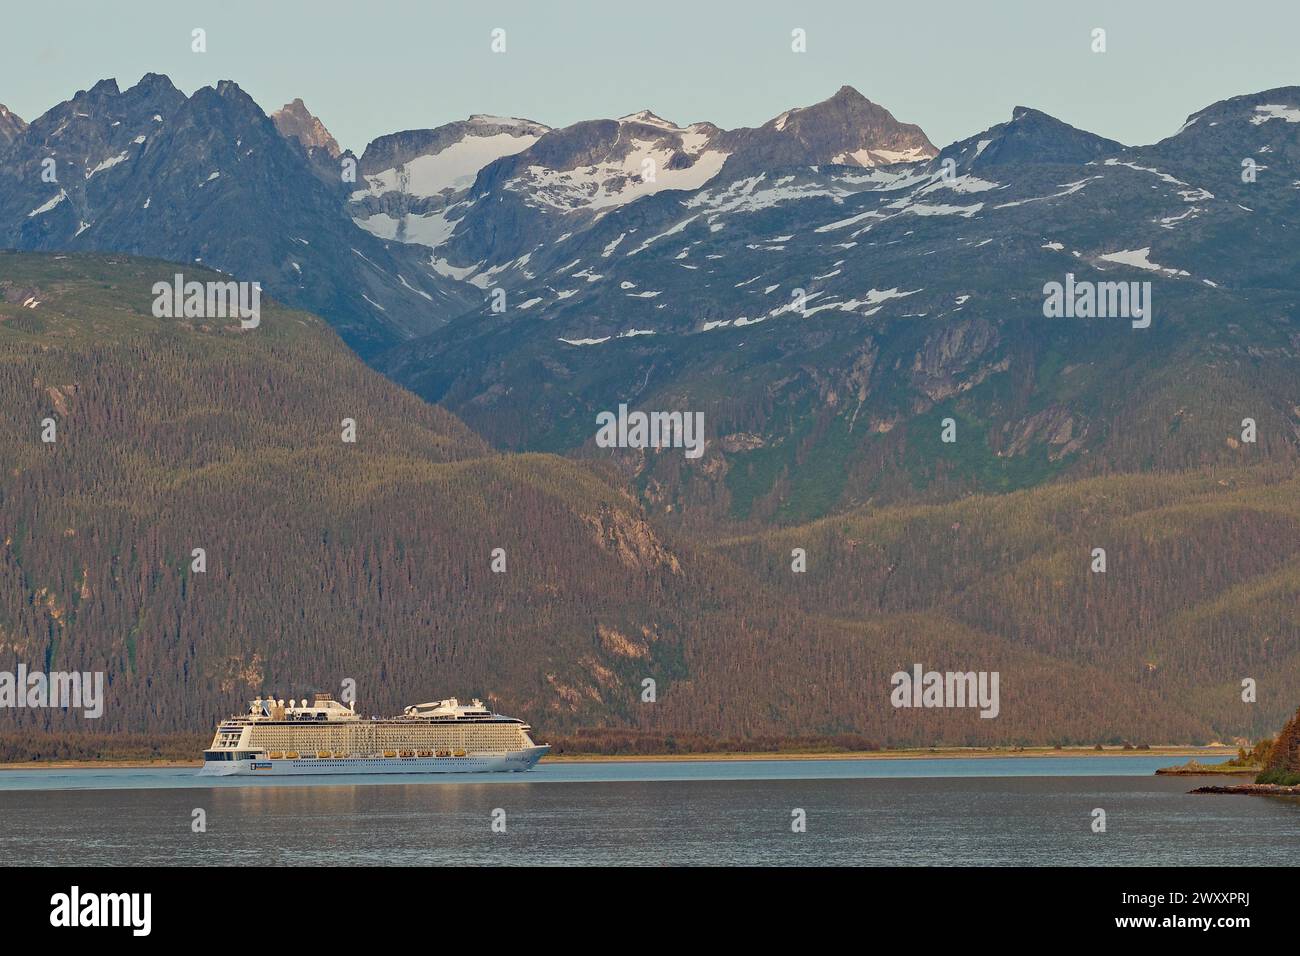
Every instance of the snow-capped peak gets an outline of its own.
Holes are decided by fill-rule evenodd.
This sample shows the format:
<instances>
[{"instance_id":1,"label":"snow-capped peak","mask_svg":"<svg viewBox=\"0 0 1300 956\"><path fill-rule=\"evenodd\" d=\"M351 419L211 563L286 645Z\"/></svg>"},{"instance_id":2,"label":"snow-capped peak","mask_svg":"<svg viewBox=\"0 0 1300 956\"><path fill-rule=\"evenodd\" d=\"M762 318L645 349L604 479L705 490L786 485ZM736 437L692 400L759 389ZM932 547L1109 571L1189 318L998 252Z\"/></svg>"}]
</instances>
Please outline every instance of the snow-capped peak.
<instances>
[{"instance_id":1,"label":"snow-capped peak","mask_svg":"<svg viewBox=\"0 0 1300 956\"><path fill-rule=\"evenodd\" d=\"M638 123L674 131L683 129L676 124L666 120L647 109L639 111L619 118L619 123Z\"/></svg>"}]
</instances>

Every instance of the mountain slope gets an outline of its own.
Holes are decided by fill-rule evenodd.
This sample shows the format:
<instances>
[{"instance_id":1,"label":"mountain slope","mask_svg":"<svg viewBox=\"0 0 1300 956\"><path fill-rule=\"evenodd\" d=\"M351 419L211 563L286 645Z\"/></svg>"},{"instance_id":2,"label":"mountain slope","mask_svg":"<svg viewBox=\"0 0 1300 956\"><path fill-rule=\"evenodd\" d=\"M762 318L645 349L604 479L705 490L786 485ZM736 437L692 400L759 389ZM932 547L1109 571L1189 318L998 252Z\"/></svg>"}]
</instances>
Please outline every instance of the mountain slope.
<instances>
[{"instance_id":1,"label":"mountain slope","mask_svg":"<svg viewBox=\"0 0 1300 956\"><path fill-rule=\"evenodd\" d=\"M530 252L526 264L493 272L484 284L503 288L509 306L497 315L488 302L433 335L406 343L375 361L398 381L457 412L496 445L613 458L657 513L690 523L802 521L862 503L950 498L972 491L1005 491L1071 476L1269 460L1294 464L1299 456L1300 264L1292 234L1300 205L1300 91L1292 87L1218 105L1170 142L1128 149L1028 110L926 162L866 170L791 165L729 181L725 174L696 192L654 195L611 211L581 232ZM595 415L624 401L645 409L703 411L710 444L700 460L594 448ZM1047 318L1045 287L1071 282L1151 282L1154 320L1141 329L1128 317ZM1258 180L1243 184L1239 157L1261 156ZM942 422L951 417L957 426L955 443L940 442ZM1242 441L1246 418L1257 425L1257 442ZM1179 140L1212 137L1182 153Z\"/></svg>"},{"instance_id":2,"label":"mountain slope","mask_svg":"<svg viewBox=\"0 0 1300 956\"><path fill-rule=\"evenodd\" d=\"M993 127L982 133L947 147L939 153L940 162L952 157L961 172L978 171L996 166L1041 163L1064 165L1080 165L1124 152L1123 144L1078 129L1039 111L1017 105L1010 121Z\"/></svg>"},{"instance_id":3,"label":"mountain slope","mask_svg":"<svg viewBox=\"0 0 1300 956\"><path fill-rule=\"evenodd\" d=\"M39 117L0 154L0 246L28 250L102 250L154 256L184 263L198 262L262 284L272 295L325 314L352 346L364 355L434 326L462 300L446 292L419 255L399 244L391 247L354 226L339 210L344 192L323 182L304 149L284 138L258 106L233 83L223 82L186 97L165 78L151 73L128 91L107 79ZM58 181L47 180L48 159Z\"/></svg>"},{"instance_id":4,"label":"mountain slope","mask_svg":"<svg viewBox=\"0 0 1300 956\"><path fill-rule=\"evenodd\" d=\"M478 115L430 130L412 130L381 137L369 144L358 165L365 185L350 194L348 212L361 227L382 238L419 243L434 248L442 244L468 208L465 195L480 170L496 160L527 149L549 130L545 126L526 120Z\"/></svg>"},{"instance_id":5,"label":"mountain slope","mask_svg":"<svg viewBox=\"0 0 1300 956\"><path fill-rule=\"evenodd\" d=\"M834 96L813 106L788 110L757 129L724 130L706 121L682 127L645 109L614 120L590 120L552 131L526 121L471 117L469 134L475 122L515 125L488 127L477 135L498 140L499 159L480 147L467 152L479 160L477 177L442 195L437 206L424 205L417 220L397 224L397 238L435 247L435 268L444 276L466 279L484 289L534 272L530 265L537 255L588 229L608 215L652 196L695 190L717 179L792 165L834 164L860 168L931 158L937 151L917 126L897 122L890 113L851 88L843 87ZM397 176L419 179L419 169L390 170L370 179L371 189L354 215L379 235L393 236L395 226L389 217L369 218L382 209L374 201L393 188ZM461 123L437 130L400 134L400 160L430 150L423 142L430 138L436 151L468 134ZM395 165L388 136L367 149L367 172ZM436 186L451 185L450 180L437 179ZM411 162L443 163L423 158Z\"/></svg>"},{"instance_id":6,"label":"mountain slope","mask_svg":"<svg viewBox=\"0 0 1300 956\"><path fill-rule=\"evenodd\" d=\"M1300 675L1300 482L1293 467L1258 467L1250 469L1210 469L1179 475L1125 475L1072 482L995 497L981 496L947 504L883 509L864 508L809 524L721 542L720 552L773 586L782 584L798 608L814 613L862 616L932 613L1077 665L1102 664L1110 675L1192 708L1225 735L1259 738L1286 719L1294 704L1294 686ZM807 573L790 573L790 552L798 546L807 552ZM1242 702L1242 679L1257 681L1258 702ZM1094 571L1096 547L1105 550L1105 571Z\"/></svg>"},{"instance_id":7,"label":"mountain slope","mask_svg":"<svg viewBox=\"0 0 1300 956\"><path fill-rule=\"evenodd\" d=\"M150 287L173 269L168 263L108 256L0 254L0 453L0 669L104 670L109 688L104 716L94 729L138 732L201 731L260 692L295 697L354 679L363 709L382 713L438 693L476 694L547 729L599 726L736 735L856 732L889 743L1207 739L1216 732L1191 702L1172 701L1096 662L1062 659L1057 648L981 630L937 610L900 609L864 619L837 605L803 612L792 605L788 581L756 582L727 556L701 550L652 525L632 498L578 463L543 455L498 455L444 410L425 405L361 365L318 318L266 303L258 329L242 329L233 321L155 319ZM889 705L890 674L913 663L1001 670L1004 686L1000 718L986 721L970 711L897 711ZM85 729L76 712L4 709L12 728ZM341 441L343 418L357 422L356 444ZM657 681L656 702L640 702L646 677ZM46 417L57 423L56 442L39 440ZM206 571L193 571L193 548L206 550ZM506 570L492 571L494 548L505 548Z\"/></svg>"}]
</instances>

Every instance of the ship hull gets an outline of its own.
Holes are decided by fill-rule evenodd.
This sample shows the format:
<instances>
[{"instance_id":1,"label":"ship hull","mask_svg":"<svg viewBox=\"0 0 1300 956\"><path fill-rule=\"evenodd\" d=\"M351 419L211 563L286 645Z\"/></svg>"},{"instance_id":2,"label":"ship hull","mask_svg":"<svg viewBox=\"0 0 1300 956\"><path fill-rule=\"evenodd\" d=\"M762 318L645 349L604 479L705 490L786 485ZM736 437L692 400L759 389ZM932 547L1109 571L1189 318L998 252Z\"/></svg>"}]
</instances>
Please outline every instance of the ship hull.
<instances>
[{"instance_id":1,"label":"ship hull","mask_svg":"<svg viewBox=\"0 0 1300 956\"><path fill-rule=\"evenodd\" d=\"M474 773L499 772L520 772L530 770L551 747L544 745L500 754L477 754L460 757L377 757L252 759L219 761L206 761L197 774L204 776L246 776L265 777L288 776L311 776Z\"/></svg>"}]
</instances>

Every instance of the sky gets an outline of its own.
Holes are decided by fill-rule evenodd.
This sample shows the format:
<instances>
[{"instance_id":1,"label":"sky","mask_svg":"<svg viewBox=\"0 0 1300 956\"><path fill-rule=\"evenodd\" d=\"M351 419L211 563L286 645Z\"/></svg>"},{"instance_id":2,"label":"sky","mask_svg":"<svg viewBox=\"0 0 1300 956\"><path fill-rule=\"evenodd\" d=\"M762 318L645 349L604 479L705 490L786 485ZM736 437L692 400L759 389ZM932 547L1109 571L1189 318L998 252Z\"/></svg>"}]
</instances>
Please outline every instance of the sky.
<instances>
[{"instance_id":1,"label":"sky","mask_svg":"<svg viewBox=\"0 0 1300 956\"><path fill-rule=\"evenodd\" d=\"M649 3L576 0L314 0L25 0L6 4L4 56L0 61L0 102L28 121L103 78L115 77L124 90L147 72L165 73L186 94L222 79L233 79L268 112L299 96L345 147L360 152L372 138L399 130L432 127L479 113L526 117L554 126L648 109L680 124L708 120L726 128L760 125L788 108L816 103L849 84L905 122L917 123L939 147L1008 120L1015 105L1035 107L1077 126L1133 146L1174 134L1188 115L1226 97L1300 83L1300 0L1260 0L1237 4L1196 0L962 0L856 0L653 0ZM791 30L806 31L806 53L791 52ZM193 29L206 30L207 52L191 51ZM1106 53L1092 52L1094 28L1106 30ZM491 52L492 30L505 30L505 53Z\"/></svg>"}]
</instances>

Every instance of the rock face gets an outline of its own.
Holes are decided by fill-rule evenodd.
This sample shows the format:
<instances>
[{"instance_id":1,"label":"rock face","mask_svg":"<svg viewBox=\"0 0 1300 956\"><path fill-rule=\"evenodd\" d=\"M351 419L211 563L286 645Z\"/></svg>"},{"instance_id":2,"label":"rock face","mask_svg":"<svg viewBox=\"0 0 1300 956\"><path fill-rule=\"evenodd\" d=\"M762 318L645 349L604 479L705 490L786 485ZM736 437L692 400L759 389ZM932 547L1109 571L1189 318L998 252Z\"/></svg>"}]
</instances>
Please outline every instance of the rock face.
<instances>
[{"instance_id":1,"label":"rock face","mask_svg":"<svg viewBox=\"0 0 1300 956\"><path fill-rule=\"evenodd\" d=\"M918 126L899 122L888 110L872 102L852 87L844 86L832 97L813 106L788 110L758 129L735 131L726 138L735 155L728 165L727 173L734 175L804 163L819 165L828 164L871 167L933 159L938 151Z\"/></svg>"},{"instance_id":2,"label":"rock face","mask_svg":"<svg viewBox=\"0 0 1300 956\"><path fill-rule=\"evenodd\" d=\"M348 189L342 174L342 159L350 157L355 164L355 158L350 151L343 151L321 121L308 111L302 99L298 98L269 116L284 138L298 144L321 180L340 196L346 196Z\"/></svg>"},{"instance_id":3,"label":"rock face","mask_svg":"<svg viewBox=\"0 0 1300 956\"><path fill-rule=\"evenodd\" d=\"M1008 456L1026 455L1034 448L1046 446L1048 461L1057 462L1082 448L1087 434L1087 425L1079 422L1065 406L1053 405L1006 429L1009 434L1009 442L1005 451Z\"/></svg>"},{"instance_id":4,"label":"rock face","mask_svg":"<svg viewBox=\"0 0 1300 956\"><path fill-rule=\"evenodd\" d=\"M2 104L0 104L0 148L6 146L26 130L27 124L19 117Z\"/></svg>"},{"instance_id":5,"label":"rock face","mask_svg":"<svg viewBox=\"0 0 1300 956\"><path fill-rule=\"evenodd\" d=\"M921 350L916 354L913 365L913 380L917 388L933 401L939 401L966 389L970 383L962 381L962 373L980 358L998 345L998 333L994 324L982 319L958 320L929 335Z\"/></svg>"},{"instance_id":6,"label":"rock face","mask_svg":"<svg viewBox=\"0 0 1300 956\"><path fill-rule=\"evenodd\" d=\"M296 139L310 154L317 150L323 151L330 159L337 159L342 153L338 143L318 118L310 113L301 98L297 98L269 116L284 137Z\"/></svg>"},{"instance_id":7,"label":"rock face","mask_svg":"<svg viewBox=\"0 0 1300 956\"><path fill-rule=\"evenodd\" d=\"M596 542L601 548L615 555L621 563L630 568L642 571L662 570L674 575L681 574L680 560L659 539L653 527L643 518L618 509L603 506L597 514L583 515L583 521L592 531Z\"/></svg>"}]
</instances>

